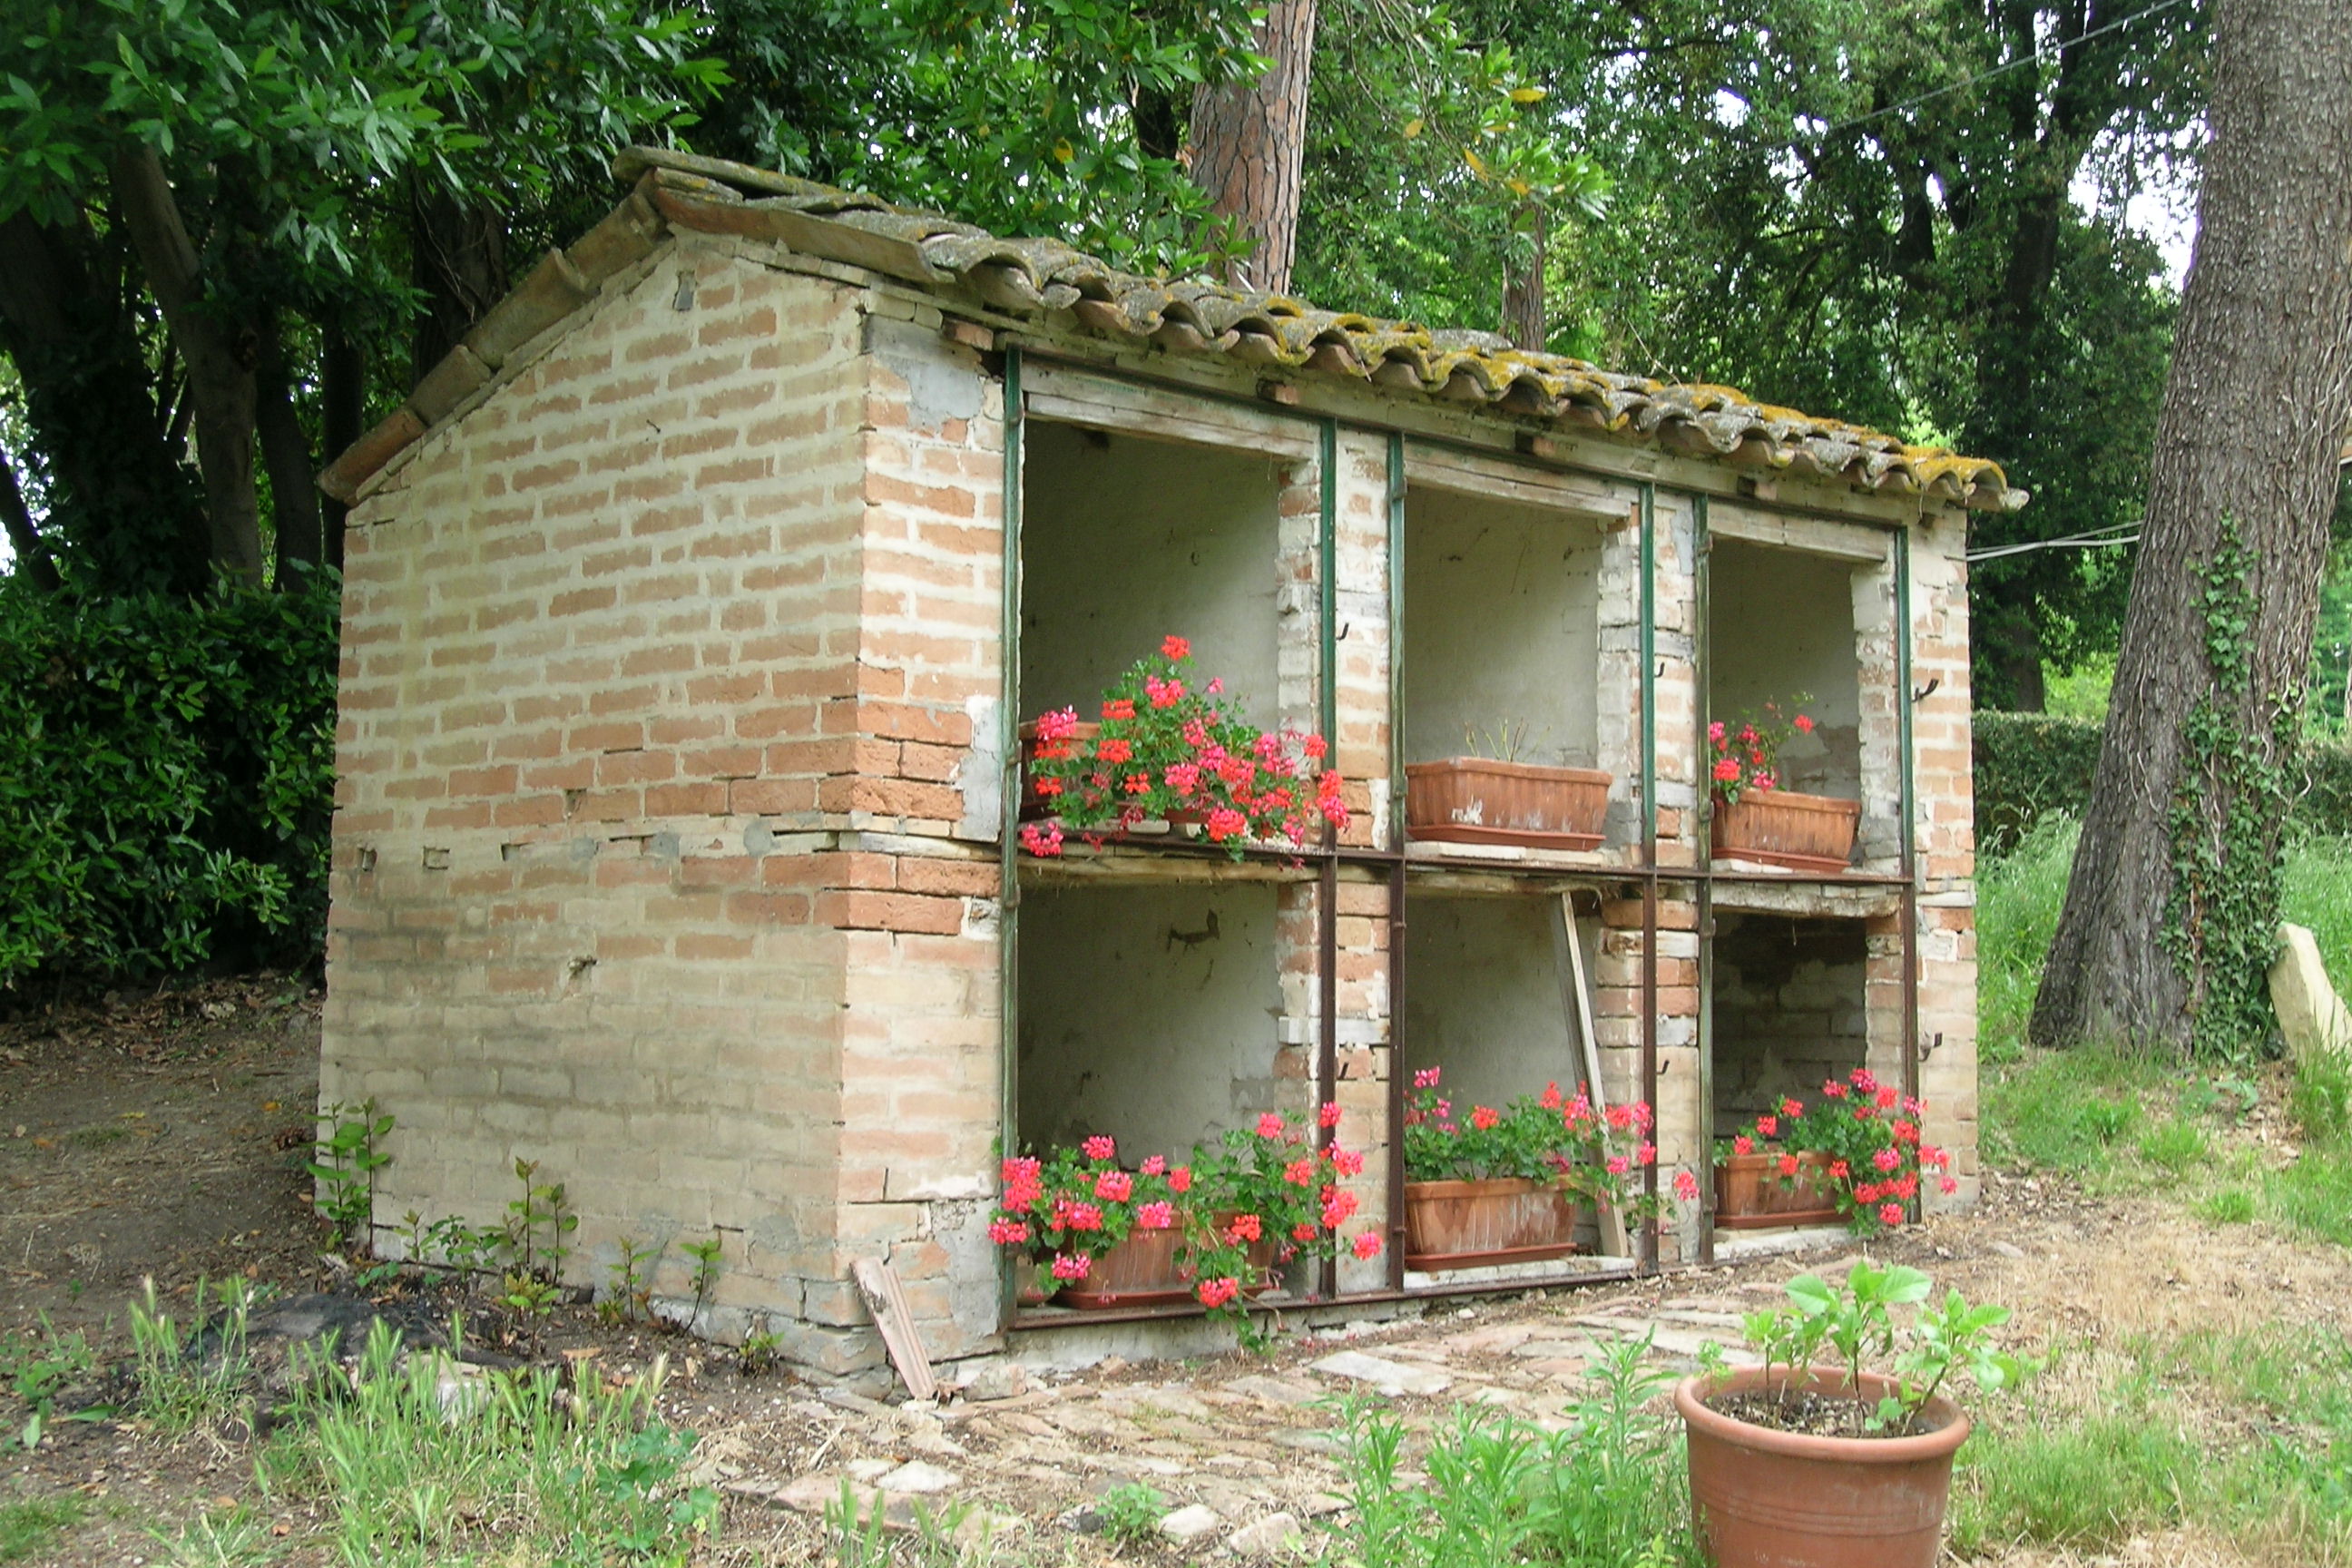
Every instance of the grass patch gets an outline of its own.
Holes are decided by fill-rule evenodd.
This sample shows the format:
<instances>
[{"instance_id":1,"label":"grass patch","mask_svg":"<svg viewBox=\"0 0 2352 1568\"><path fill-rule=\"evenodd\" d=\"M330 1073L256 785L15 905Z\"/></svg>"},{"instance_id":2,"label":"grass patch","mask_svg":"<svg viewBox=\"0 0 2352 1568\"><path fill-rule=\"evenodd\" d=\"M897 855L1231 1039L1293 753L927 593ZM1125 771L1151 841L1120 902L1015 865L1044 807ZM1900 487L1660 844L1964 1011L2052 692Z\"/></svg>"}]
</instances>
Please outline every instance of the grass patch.
<instances>
[{"instance_id":1,"label":"grass patch","mask_svg":"<svg viewBox=\"0 0 2352 1568\"><path fill-rule=\"evenodd\" d=\"M2062 909L2080 827L2071 816L2053 816L2046 818L2006 855L1981 862L1978 874L1979 1016L1982 1059L1989 1064L2016 1060L2021 1053L2044 960Z\"/></svg>"},{"instance_id":2,"label":"grass patch","mask_svg":"<svg viewBox=\"0 0 2352 1568\"><path fill-rule=\"evenodd\" d=\"M333 1393L323 1379L304 1401L303 1420L264 1449L260 1468L264 1489L320 1498L335 1552L346 1563L422 1568L493 1552L499 1561L570 1563L681 1563L719 1516L716 1493L678 1480L694 1439L655 1418L658 1373L626 1386L604 1386L589 1370L568 1394L551 1371L482 1375L433 1353L404 1354L396 1332L380 1321L373 1331L349 1390Z\"/></svg>"},{"instance_id":3,"label":"grass patch","mask_svg":"<svg viewBox=\"0 0 2352 1568\"><path fill-rule=\"evenodd\" d=\"M234 1278L215 1287L200 1279L194 1287L194 1326L185 1328L162 1304L152 1279L146 1282L142 1300L131 1307L131 1326L141 1415L163 1436L177 1436L201 1426L216 1426L247 1405L247 1321L256 1296L248 1281Z\"/></svg>"},{"instance_id":4,"label":"grass patch","mask_svg":"<svg viewBox=\"0 0 2352 1568\"><path fill-rule=\"evenodd\" d=\"M2184 1496L2207 1461L2202 1449L2177 1426L2141 1411L2032 1419L1981 1432L1970 1441L1955 1480L1953 1545L1970 1554L1998 1544L2021 1543L2096 1550L2184 1517Z\"/></svg>"},{"instance_id":5,"label":"grass patch","mask_svg":"<svg viewBox=\"0 0 2352 1568\"><path fill-rule=\"evenodd\" d=\"M37 1553L46 1554L55 1542L57 1537L81 1519L86 1507L79 1499L61 1497L0 1502L0 1563L32 1561Z\"/></svg>"},{"instance_id":6,"label":"grass patch","mask_svg":"<svg viewBox=\"0 0 2352 1568\"><path fill-rule=\"evenodd\" d=\"M2282 869L2282 918L2312 930L2332 982L2340 994L2352 995L2352 838L2309 837L2288 845Z\"/></svg>"},{"instance_id":7,"label":"grass patch","mask_svg":"<svg viewBox=\"0 0 2352 1568\"><path fill-rule=\"evenodd\" d=\"M2254 1219L2257 1206L2253 1194L2245 1188L2233 1186L2221 1189L2199 1200L2193 1206L2198 1216L2209 1223L2219 1226L2247 1224Z\"/></svg>"},{"instance_id":8,"label":"grass patch","mask_svg":"<svg viewBox=\"0 0 2352 1568\"><path fill-rule=\"evenodd\" d=\"M2178 1176L2207 1159L2210 1143L2202 1129L2190 1121L2173 1116L2158 1123L2140 1136L2136 1146L2140 1159Z\"/></svg>"},{"instance_id":9,"label":"grass patch","mask_svg":"<svg viewBox=\"0 0 2352 1568\"><path fill-rule=\"evenodd\" d=\"M2352 1062L2329 1055L2313 1055L2296 1064L2288 1100L2289 1112L2307 1141L2338 1144L2352 1141Z\"/></svg>"},{"instance_id":10,"label":"grass patch","mask_svg":"<svg viewBox=\"0 0 2352 1568\"><path fill-rule=\"evenodd\" d=\"M2161 1341L2135 1340L2053 1370L2020 1402L1979 1408L1979 1430L1962 1449L1954 1482L1952 1544L1965 1555L2014 1544L2099 1553L2137 1534L2189 1522L2231 1537L2264 1560L2340 1563L2352 1542L2352 1345L2340 1331L2296 1327Z\"/></svg>"},{"instance_id":11,"label":"grass patch","mask_svg":"<svg viewBox=\"0 0 2352 1568\"><path fill-rule=\"evenodd\" d=\"M2193 1137L2197 1152L2204 1149L2203 1132L2175 1119L2150 1125L2142 1102L2163 1092L2173 1075L2152 1058L2106 1047L2084 1047L2064 1051L2027 1050L1987 1074L1981 1089L1986 1106L1980 1134L1988 1161L2003 1168L2061 1172L2088 1179L2114 1171L2119 1153L2138 1157L2144 1143L2167 1155L2193 1158L2183 1147Z\"/></svg>"},{"instance_id":12,"label":"grass patch","mask_svg":"<svg viewBox=\"0 0 2352 1568\"><path fill-rule=\"evenodd\" d=\"M2268 1173L2264 1179L2265 1205L2281 1224L2306 1237L2352 1247L2352 1150L2339 1145L2308 1144L2294 1164Z\"/></svg>"}]
</instances>

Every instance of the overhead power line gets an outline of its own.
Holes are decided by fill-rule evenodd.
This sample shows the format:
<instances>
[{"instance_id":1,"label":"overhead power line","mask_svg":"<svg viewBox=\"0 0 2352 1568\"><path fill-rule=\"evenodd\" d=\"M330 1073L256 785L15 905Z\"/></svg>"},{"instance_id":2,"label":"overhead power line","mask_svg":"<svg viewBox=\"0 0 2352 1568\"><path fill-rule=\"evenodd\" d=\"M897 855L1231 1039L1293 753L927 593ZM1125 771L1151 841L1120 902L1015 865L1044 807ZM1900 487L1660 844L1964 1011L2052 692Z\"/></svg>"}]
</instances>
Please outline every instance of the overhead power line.
<instances>
[{"instance_id":1,"label":"overhead power line","mask_svg":"<svg viewBox=\"0 0 2352 1568\"><path fill-rule=\"evenodd\" d=\"M2120 524L2081 534L2000 545L1966 552L1964 559L1970 563L2052 549L2090 549L2128 545L2138 542L2140 523Z\"/></svg>"},{"instance_id":2,"label":"overhead power line","mask_svg":"<svg viewBox=\"0 0 2352 1568\"><path fill-rule=\"evenodd\" d=\"M2029 65L2043 61L2052 54L2086 42L2189 2L2185 0L2157 0L2156 4L2089 30L2071 39L2061 40L2046 48L2037 47L2032 53L1917 96L1831 126L1823 134L1833 134L1889 115L1895 114Z\"/></svg>"}]
</instances>

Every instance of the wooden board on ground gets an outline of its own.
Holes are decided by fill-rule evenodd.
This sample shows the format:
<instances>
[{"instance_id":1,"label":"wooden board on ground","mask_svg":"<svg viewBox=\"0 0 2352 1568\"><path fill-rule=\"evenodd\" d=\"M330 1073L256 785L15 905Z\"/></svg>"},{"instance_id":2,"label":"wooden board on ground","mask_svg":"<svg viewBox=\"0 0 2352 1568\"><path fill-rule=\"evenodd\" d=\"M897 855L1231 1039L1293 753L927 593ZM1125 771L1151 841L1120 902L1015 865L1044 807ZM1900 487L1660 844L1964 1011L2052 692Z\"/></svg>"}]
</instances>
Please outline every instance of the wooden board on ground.
<instances>
[{"instance_id":1,"label":"wooden board on ground","mask_svg":"<svg viewBox=\"0 0 2352 1568\"><path fill-rule=\"evenodd\" d=\"M898 1277L887 1262L878 1258L858 1258L853 1264L853 1277L877 1325L893 1364L914 1398L931 1403L939 1396L938 1384L916 1329Z\"/></svg>"}]
</instances>

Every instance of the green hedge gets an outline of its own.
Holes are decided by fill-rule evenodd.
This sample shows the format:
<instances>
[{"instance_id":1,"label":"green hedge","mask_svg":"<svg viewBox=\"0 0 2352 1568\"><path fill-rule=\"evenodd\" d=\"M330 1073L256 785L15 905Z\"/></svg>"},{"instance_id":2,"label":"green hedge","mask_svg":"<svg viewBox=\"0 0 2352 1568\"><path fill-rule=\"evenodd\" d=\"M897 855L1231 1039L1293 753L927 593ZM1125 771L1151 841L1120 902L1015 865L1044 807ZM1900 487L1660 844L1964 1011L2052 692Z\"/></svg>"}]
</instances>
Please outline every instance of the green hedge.
<instances>
[{"instance_id":1,"label":"green hedge","mask_svg":"<svg viewBox=\"0 0 2352 1568\"><path fill-rule=\"evenodd\" d=\"M323 926L332 782L338 584L328 575L283 593L222 589L197 602L172 596L104 600L34 595L15 583L0 584L0 988L35 975L110 979L185 969L203 963L303 962L318 952Z\"/></svg>"},{"instance_id":2,"label":"green hedge","mask_svg":"<svg viewBox=\"0 0 2352 1568\"><path fill-rule=\"evenodd\" d=\"M2079 816L2088 800L2104 727L2098 721L1980 710L1974 715L1973 763L1977 843L1980 855L1998 855L2017 844L2045 815L2061 811ZM2352 834L2352 749L2328 742L2315 742L2306 752L2307 787L2294 815L2294 826L2305 831L2335 836Z\"/></svg>"}]
</instances>

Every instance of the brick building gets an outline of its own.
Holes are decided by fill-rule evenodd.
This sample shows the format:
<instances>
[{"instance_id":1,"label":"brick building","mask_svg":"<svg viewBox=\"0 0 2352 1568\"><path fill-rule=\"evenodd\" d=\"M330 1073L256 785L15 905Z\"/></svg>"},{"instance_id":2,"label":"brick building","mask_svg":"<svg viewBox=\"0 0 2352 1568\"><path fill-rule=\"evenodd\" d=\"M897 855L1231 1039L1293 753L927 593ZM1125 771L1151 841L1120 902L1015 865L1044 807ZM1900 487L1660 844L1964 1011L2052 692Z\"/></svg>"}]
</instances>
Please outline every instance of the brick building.
<instances>
[{"instance_id":1,"label":"brick building","mask_svg":"<svg viewBox=\"0 0 2352 1568\"><path fill-rule=\"evenodd\" d=\"M887 1258L934 1358L1043 1344L1074 1314L1017 1311L984 1230L999 1149L1101 1131L1160 1150L1336 1096L1367 1163L1361 1216L1392 1216L1395 1049L1487 1096L1576 1079L1590 1047L1610 1096L1657 1104L1662 1180L1706 1166L1711 1131L1848 1064L1917 1088L1973 1201L1977 1106L1965 510L2021 503L1994 467L1740 397L1216 287L1127 277L1052 241L1011 240L790 178L662 152L631 152L617 167L635 186L606 221L539 268L324 479L350 513L323 1096L374 1100L397 1117L377 1216L497 1218L523 1157L566 1187L582 1221L572 1277L602 1285L618 1237L671 1243L658 1289L685 1293L678 1240L723 1240L711 1333L769 1326L812 1369L856 1373L882 1353L849 1265ZM1242 862L1140 844L1041 862L1008 853L1017 716L1090 698L1166 632L1183 632L1259 718L1330 733L1357 811L1339 842ZM1709 858L1702 772L1707 719L1804 691L1822 723L1790 782L1862 802L1854 864L1815 876ZM1605 842L1588 853L1404 839L1400 772L1507 721L1537 753L1612 773ZM1366 1300L1465 1283L1407 1274L1398 1247L1324 1283ZM1706 1255L1708 1217L1683 1211L1628 1266ZM1178 1343L1176 1322L1124 1331Z\"/></svg>"}]
</instances>

